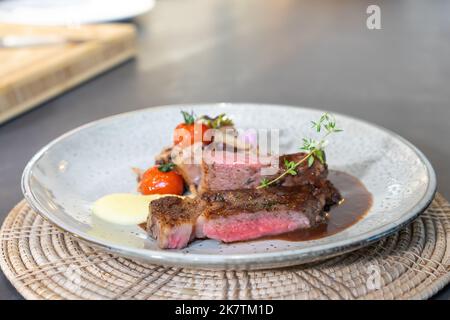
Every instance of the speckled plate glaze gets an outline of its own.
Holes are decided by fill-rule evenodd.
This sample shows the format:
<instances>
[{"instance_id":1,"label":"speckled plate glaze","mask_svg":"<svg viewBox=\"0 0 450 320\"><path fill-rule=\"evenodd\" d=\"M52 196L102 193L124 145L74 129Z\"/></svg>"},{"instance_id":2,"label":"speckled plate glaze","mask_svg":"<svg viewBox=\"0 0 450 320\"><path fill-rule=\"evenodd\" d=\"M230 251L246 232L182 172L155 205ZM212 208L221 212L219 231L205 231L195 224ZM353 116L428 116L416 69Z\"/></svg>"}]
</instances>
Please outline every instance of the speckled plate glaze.
<instances>
[{"instance_id":1,"label":"speckled plate glaze","mask_svg":"<svg viewBox=\"0 0 450 320\"><path fill-rule=\"evenodd\" d=\"M88 124L67 133L47 145L30 160L23 173L22 186L25 197L35 210L60 227L76 236L115 253L157 264L210 269L259 269L281 267L309 262L341 254L369 244L394 232L412 220L427 207L433 198L436 187L436 178L432 167L424 155L410 143L392 132L363 121L343 115L335 115L344 132L332 137L333 141L327 148L327 157L330 168L347 172L359 178L373 195L374 203L367 216L351 227L339 233L322 239L302 242L291 242L280 240L253 241L246 243L225 244L212 240L197 240L183 250L160 250L139 226L124 227L103 223L92 216L90 207L95 200L104 195L116 192L136 192L136 179L129 168L134 167L145 168L152 164L154 156L165 146L171 144L172 130L180 120L180 110L193 110L197 114L208 114L213 115L225 112L233 119L239 128L275 128L281 129L281 152L296 152L301 137L311 136L310 121L318 118L323 111L296 107L250 104L206 104L157 107L118 115Z\"/></svg>"}]
</instances>

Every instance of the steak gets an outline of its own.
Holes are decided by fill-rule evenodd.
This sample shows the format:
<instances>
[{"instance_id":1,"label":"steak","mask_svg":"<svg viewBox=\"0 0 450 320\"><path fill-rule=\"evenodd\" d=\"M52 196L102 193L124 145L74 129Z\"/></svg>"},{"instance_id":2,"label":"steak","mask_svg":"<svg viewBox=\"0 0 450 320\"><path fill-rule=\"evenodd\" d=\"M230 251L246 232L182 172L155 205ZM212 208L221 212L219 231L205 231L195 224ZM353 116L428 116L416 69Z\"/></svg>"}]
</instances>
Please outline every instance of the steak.
<instances>
[{"instance_id":1,"label":"steak","mask_svg":"<svg viewBox=\"0 0 450 320\"><path fill-rule=\"evenodd\" d=\"M324 207L326 203L325 193L316 192L311 185L296 187L272 187L264 189L246 189L203 193L201 198L204 203L203 211L197 220L197 229L202 230L205 237L226 242L230 242L250 240L270 235L275 235L299 229L308 228L324 221Z\"/></svg>"},{"instance_id":2,"label":"steak","mask_svg":"<svg viewBox=\"0 0 450 320\"><path fill-rule=\"evenodd\" d=\"M187 198L183 198L175 196L168 196L150 202L150 213L147 222L147 230L150 236L156 239L160 248L176 249L185 247L193 237L194 226L199 212L196 199Z\"/></svg>"},{"instance_id":3,"label":"steak","mask_svg":"<svg viewBox=\"0 0 450 320\"><path fill-rule=\"evenodd\" d=\"M172 148L166 148L156 158L156 163L161 164L171 162L176 163L176 169L183 177L190 190L193 194L209 191L227 190L248 189L256 188L261 182L263 178L271 180L281 174L285 169L284 161L289 161L298 162L306 156L306 153L297 153L280 156L260 156L247 151L235 152L205 152L202 156L202 143L197 143L185 149L181 149L178 153L173 152ZM279 181L277 185L286 186L292 186L308 184L312 184L318 186L325 180L328 173L327 165L317 161L310 167L305 162L296 168L297 175L288 175ZM268 169L270 168L274 171L271 175L264 175L263 169ZM275 157L277 157L278 163L277 168L272 168L275 162Z\"/></svg>"},{"instance_id":4,"label":"steak","mask_svg":"<svg viewBox=\"0 0 450 320\"><path fill-rule=\"evenodd\" d=\"M199 195L194 198L182 198L174 196L164 197L151 202L147 228L149 235L156 239L160 248L179 249L187 246L189 242L195 239L210 238L225 242L245 241L312 227L326 221L325 211L341 200L341 196L334 186L326 179L328 172L327 165L316 160L311 167L305 162L296 168L296 175L288 175L272 186L262 189L256 189L263 178L272 180L285 171L285 161L299 162L307 153L296 153L277 157L278 165L273 169L274 157L260 157L256 153L244 152L216 152L203 154L201 164L192 164L192 152L180 155L172 154L172 161L177 164L177 168L190 186L191 191L195 194L198 186ZM263 175L263 169L273 168L271 175Z\"/></svg>"},{"instance_id":5,"label":"steak","mask_svg":"<svg viewBox=\"0 0 450 320\"><path fill-rule=\"evenodd\" d=\"M177 249L185 247L188 243L196 238L209 238L227 242L243 241L255 239L270 235L276 235L299 229L309 228L325 221L324 209L335 203L336 199L341 199L338 192L330 183L318 188L310 184L288 187L279 186L262 189L246 189L223 191L209 191L194 199L189 198L169 197L160 198L151 202L147 228L150 235L158 241L159 247Z\"/></svg>"},{"instance_id":6,"label":"steak","mask_svg":"<svg viewBox=\"0 0 450 320\"><path fill-rule=\"evenodd\" d=\"M200 193L211 191L225 190L252 189L257 187L261 182L263 178L271 180L280 175L285 169L285 161L289 161L298 162L308 154L304 153L298 153L280 156L278 159L278 166L272 175L264 175L262 169L269 169L273 161L273 157L260 157L246 154L240 157L238 153L224 152L222 153L210 154L203 157L201 178L199 188ZM319 161L315 161L311 167L308 167L307 160L296 168L297 175L288 175L279 181L277 185L284 186L296 186L310 184L320 186L326 178L328 173L327 166Z\"/></svg>"}]
</instances>

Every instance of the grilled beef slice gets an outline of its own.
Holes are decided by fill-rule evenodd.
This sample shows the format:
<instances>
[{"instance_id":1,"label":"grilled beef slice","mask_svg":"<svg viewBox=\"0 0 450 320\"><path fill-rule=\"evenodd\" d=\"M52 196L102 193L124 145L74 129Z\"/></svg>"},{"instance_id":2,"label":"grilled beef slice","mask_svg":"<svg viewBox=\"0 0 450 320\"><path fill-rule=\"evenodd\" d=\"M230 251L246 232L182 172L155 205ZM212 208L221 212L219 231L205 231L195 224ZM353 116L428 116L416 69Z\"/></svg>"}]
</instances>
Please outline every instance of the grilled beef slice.
<instances>
[{"instance_id":1,"label":"grilled beef slice","mask_svg":"<svg viewBox=\"0 0 450 320\"><path fill-rule=\"evenodd\" d=\"M194 233L194 228L197 218L200 213L197 199L185 198L174 196L168 196L152 201L150 205L150 213L147 222L147 230L150 236L156 239L160 248L164 248L177 249L185 247L193 239Z\"/></svg>"},{"instance_id":2,"label":"grilled beef slice","mask_svg":"<svg viewBox=\"0 0 450 320\"><path fill-rule=\"evenodd\" d=\"M206 192L196 199L172 197L167 197L152 201L150 205L151 213L148 222L148 230L150 235L158 240L158 245L162 248L182 248L195 238L209 238L227 242L242 241L260 238L269 235L276 235L303 228L309 228L324 221L324 208L333 204L340 198L339 192L330 184L326 184L321 189L308 184L303 186L285 187L278 186L261 189L245 189L226 191Z\"/></svg>"},{"instance_id":3,"label":"grilled beef slice","mask_svg":"<svg viewBox=\"0 0 450 320\"><path fill-rule=\"evenodd\" d=\"M227 242L244 241L258 238L269 235L275 235L299 229L311 227L324 220L323 209L326 203L325 194L321 193L314 194L313 187L308 185L299 187L273 187L265 189L246 189L203 193L201 198L204 203L203 211L197 220L196 228L202 230L205 237Z\"/></svg>"},{"instance_id":4,"label":"grilled beef slice","mask_svg":"<svg viewBox=\"0 0 450 320\"><path fill-rule=\"evenodd\" d=\"M202 143L196 143L187 150L177 153L171 154L173 148L165 148L156 158L156 163L161 164L173 161L177 167L177 171L181 174L192 193L221 190L226 190L249 189L257 187L263 178L272 179L282 173L285 169L284 164L286 160L296 162L302 159L306 154L302 153L289 154L278 157L279 168L275 174L267 176L262 175L262 169L270 167L273 162L273 157L269 156L261 157L247 151L235 152L228 152L205 153L201 162L201 164L194 160L194 154L201 151L202 147ZM315 185L326 178L328 172L326 164L322 164L317 160L312 167L308 167L306 162L297 168L297 176L289 175L283 178L278 185L287 186L301 185L311 183Z\"/></svg>"},{"instance_id":5,"label":"grilled beef slice","mask_svg":"<svg viewBox=\"0 0 450 320\"><path fill-rule=\"evenodd\" d=\"M250 189L256 188L261 182L263 178L271 180L280 175L285 169L285 161L299 161L307 155L304 153L298 153L280 156L277 171L274 175L262 175L262 168L270 168L270 157L260 158L253 158L250 156L239 157L235 154L228 152L204 156L202 164L202 171L199 189L200 193L210 191L227 190ZM318 186L326 177L328 173L327 165L316 160L310 168L306 161L296 168L297 175L288 175L279 181L278 185L283 186L294 186L310 184Z\"/></svg>"}]
</instances>

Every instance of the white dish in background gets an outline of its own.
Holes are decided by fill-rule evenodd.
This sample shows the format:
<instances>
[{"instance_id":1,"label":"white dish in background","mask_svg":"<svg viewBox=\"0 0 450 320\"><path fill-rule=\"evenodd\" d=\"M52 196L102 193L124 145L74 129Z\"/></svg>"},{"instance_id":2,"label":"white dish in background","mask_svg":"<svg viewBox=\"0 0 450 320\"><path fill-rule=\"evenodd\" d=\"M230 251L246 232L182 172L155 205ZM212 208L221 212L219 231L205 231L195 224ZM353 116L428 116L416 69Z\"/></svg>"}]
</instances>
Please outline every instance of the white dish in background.
<instances>
[{"instance_id":1,"label":"white dish in background","mask_svg":"<svg viewBox=\"0 0 450 320\"><path fill-rule=\"evenodd\" d=\"M192 110L197 114L215 115L224 112L231 117L239 128L281 128L282 152L296 152L300 138L311 136L310 121L318 118L324 111L295 107L235 103L227 104L182 105L151 108L114 116L85 125L58 138L45 147L32 158L24 171L22 185L25 197L35 210L63 229L94 244L116 253L154 263L190 267L218 269L259 269L286 266L309 262L333 256L365 246L392 233L412 220L429 205L435 193L436 181L433 169L424 155L411 144L394 133L366 122L342 115L336 115L337 122L344 132L332 136L330 145L326 148L329 168L344 171L358 177L372 194L374 203L366 217L344 231L322 239L300 242L270 240L225 244L212 240L198 240L181 250L160 250L139 226L126 227L100 222L93 217L90 208L95 200L107 194L119 192L136 192L136 180L130 168L135 167L146 168L153 164L154 157L163 147L171 144L173 128L180 122L180 110Z\"/></svg>"},{"instance_id":2,"label":"white dish in background","mask_svg":"<svg viewBox=\"0 0 450 320\"><path fill-rule=\"evenodd\" d=\"M106 22L119 21L129 19L145 13L153 8L155 4L155 0L129 0L125 1L119 0L18 0L4 0L0 2L0 23L5 23L35 25L57 25L68 26L82 24L101 23Z\"/></svg>"}]
</instances>

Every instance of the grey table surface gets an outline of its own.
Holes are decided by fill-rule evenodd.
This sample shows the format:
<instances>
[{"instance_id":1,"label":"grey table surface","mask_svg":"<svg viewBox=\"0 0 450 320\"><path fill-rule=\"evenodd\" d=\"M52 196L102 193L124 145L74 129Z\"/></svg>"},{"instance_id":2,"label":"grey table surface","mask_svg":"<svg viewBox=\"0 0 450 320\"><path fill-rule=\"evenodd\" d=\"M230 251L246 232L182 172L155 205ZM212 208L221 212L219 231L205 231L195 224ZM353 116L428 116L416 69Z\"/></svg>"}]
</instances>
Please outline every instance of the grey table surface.
<instances>
[{"instance_id":1,"label":"grey table surface","mask_svg":"<svg viewBox=\"0 0 450 320\"><path fill-rule=\"evenodd\" d=\"M22 197L19 180L24 166L31 156L49 141L68 130L90 121L121 112L166 104L208 102L250 102L298 105L325 109L352 115L391 129L411 141L428 156L437 173L440 193L450 199L450 18L450 1L401 0L393 1L330 0L320 1L276 0L271 1L243 0L216 1L210 0L159 0L154 10L136 20L139 30L139 55L137 59L126 63L0 126L0 220ZM369 30L366 26L366 9L369 4L377 4L381 9L381 30ZM21 299L19 295L4 276L0 273L0 299ZM435 296L435 299L450 299L450 285Z\"/></svg>"}]
</instances>

